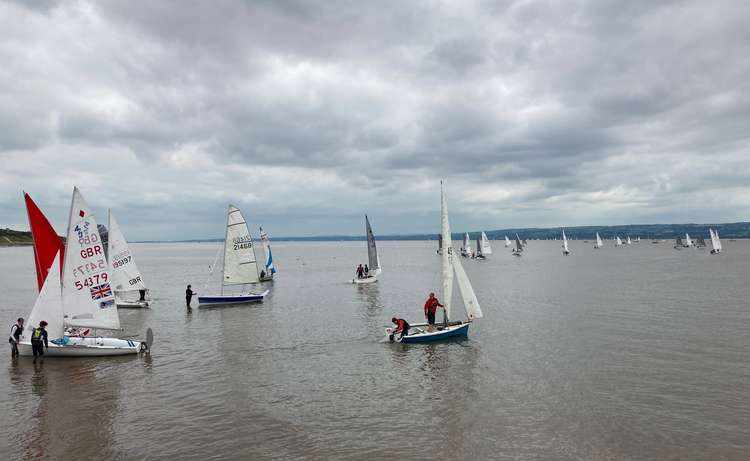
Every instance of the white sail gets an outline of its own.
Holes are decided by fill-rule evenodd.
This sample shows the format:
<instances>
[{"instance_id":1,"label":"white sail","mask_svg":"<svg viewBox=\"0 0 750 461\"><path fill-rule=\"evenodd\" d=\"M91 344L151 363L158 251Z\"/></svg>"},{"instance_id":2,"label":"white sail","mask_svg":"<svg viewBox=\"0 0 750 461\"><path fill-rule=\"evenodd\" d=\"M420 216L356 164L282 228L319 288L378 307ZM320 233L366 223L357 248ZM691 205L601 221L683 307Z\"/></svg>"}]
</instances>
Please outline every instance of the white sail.
<instances>
[{"instance_id":1,"label":"white sail","mask_svg":"<svg viewBox=\"0 0 750 461\"><path fill-rule=\"evenodd\" d=\"M74 189L69 219L64 261L62 292L64 323L69 326L117 330L121 328L114 298L114 293L111 287L112 280L94 215L76 187Z\"/></svg>"},{"instance_id":2,"label":"white sail","mask_svg":"<svg viewBox=\"0 0 750 461\"><path fill-rule=\"evenodd\" d=\"M596 236L596 247L599 248L603 247L603 243L602 240L600 236L597 231Z\"/></svg>"},{"instance_id":3,"label":"white sail","mask_svg":"<svg viewBox=\"0 0 750 461\"><path fill-rule=\"evenodd\" d=\"M511 244L512 244L507 235L505 237L505 246L506 248L511 246Z\"/></svg>"},{"instance_id":4,"label":"white sail","mask_svg":"<svg viewBox=\"0 0 750 461\"><path fill-rule=\"evenodd\" d=\"M481 252L483 255L487 255L492 254L492 250L489 241L485 232L481 232Z\"/></svg>"},{"instance_id":5,"label":"white sail","mask_svg":"<svg viewBox=\"0 0 750 461\"><path fill-rule=\"evenodd\" d=\"M266 232L264 232L261 226L260 231L261 245L263 250L265 263L265 270L266 274L271 275L275 274L277 272L273 262L273 258L270 244L270 240Z\"/></svg>"},{"instance_id":6,"label":"white sail","mask_svg":"<svg viewBox=\"0 0 750 461\"><path fill-rule=\"evenodd\" d=\"M117 297L126 292L131 291L143 290L147 289L142 276L129 249L128 244L121 231L119 225L110 210L109 215L108 247L109 263L115 295Z\"/></svg>"},{"instance_id":7,"label":"white sail","mask_svg":"<svg viewBox=\"0 0 750 461\"><path fill-rule=\"evenodd\" d=\"M379 256L377 250L375 239L368 217L365 214L366 222L366 229L368 252L369 274L373 276L379 275L382 271L380 264Z\"/></svg>"},{"instance_id":8,"label":"white sail","mask_svg":"<svg viewBox=\"0 0 750 461\"><path fill-rule=\"evenodd\" d=\"M461 250L465 253L470 253L470 241L469 234L465 233L463 240L463 244Z\"/></svg>"},{"instance_id":9,"label":"white sail","mask_svg":"<svg viewBox=\"0 0 750 461\"><path fill-rule=\"evenodd\" d=\"M48 275L39 294L28 318L21 339L22 342L29 342L34 329L39 326L39 322L43 320L47 322L46 331L47 331L49 340L60 338L63 336L63 309L62 304L59 259L60 253L58 251L49 270Z\"/></svg>"},{"instance_id":10,"label":"white sail","mask_svg":"<svg viewBox=\"0 0 750 461\"><path fill-rule=\"evenodd\" d=\"M562 232L562 238L563 242L562 246L565 253L569 252L568 243L567 237L566 236L564 230Z\"/></svg>"},{"instance_id":11,"label":"white sail","mask_svg":"<svg viewBox=\"0 0 750 461\"><path fill-rule=\"evenodd\" d=\"M520 253L521 252L523 251L523 246L520 239L519 238L518 234L516 234L516 239L515 237L516 245L516 249L515 251Z\"/></svg>"},{"instance_id":12,"label":"white sail","mask_svg":"<svg viewBox=\"0 0 750 461\"><path fill-rule=\"evenodd\" d=\"M632 241L630 237L631 236L627 236L626 244L629 245L633 244L632 243Z\"/></svg>"},{"instance_id":13,"label":"white sail","mask_svg":"<svg viewBox=\"0 0 750 461\"><path fill-rule=\"evenodd\" d=\"M223 285L230 285L254 283L259 282L259 273L257 267L253 244L246 222L240 210L236 207L230 204L228 210L224 254Z\"/></svg>"},{"instance_id":14,"label":"white sail","mask_svg":"<svg viewBox=\"0 0 750 461\"><path fill-rule=\"evenodd\" d=\"M721 251L722 249L722 245L719 237L718 232L711 229L709 229L712 247L712 249L716 252Z\"/></svg>"},{"instance_id":15,"label":"white sail","mask_svg":"<svg viewBox=\"0 0 750 461\"><path fill-rule=\"evenodd\" d=\"M621 246L623 244L622 241L618 235L616 238L616 246Z\"/></svg>"},{"instance_id":16,"label":"white sail","mask_svg":"<svg viewBox=\"0 0 750 461\"><path fill-rule=\"evenodd\" d=\"M685 247L689 247L693 246L693 243L688 233L686 233L686 238L684 243Z\"/></svg>"},{"instance_id":17,"label":"white sail","mask_svg":"<svg viewBox=\"0 0 750 461\"><path fill-rule=\"evenodd\" d=\"M443 293L443 300L446 318L450 319L452 315L450 311L451 307L453 280L453 253L452 240L448 216L447 202L442 180L441 183L441 224L442 246L442 271Z\"/></svg>"},{"instance_id":18,"label":"white sail","mask_svg":"<svg viewBox=\"0 0 750 461\"><path fill-rule=\"evenodd\" d=\"M466 273L465 272L459 259L454 257L453 262L453 267L456 277L456 279L466 312L468 320L475 320L483 317L483 315L475 293Z\"/></svg>"}]
</instances>

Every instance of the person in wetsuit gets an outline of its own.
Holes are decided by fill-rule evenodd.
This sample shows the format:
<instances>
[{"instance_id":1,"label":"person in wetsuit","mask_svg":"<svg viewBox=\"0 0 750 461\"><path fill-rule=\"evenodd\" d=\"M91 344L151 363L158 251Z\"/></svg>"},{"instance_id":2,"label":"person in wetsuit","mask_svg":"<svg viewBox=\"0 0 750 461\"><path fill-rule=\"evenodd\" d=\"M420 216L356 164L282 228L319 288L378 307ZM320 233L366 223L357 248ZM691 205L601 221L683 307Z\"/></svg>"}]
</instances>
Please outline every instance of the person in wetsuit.
<instances>
[{"instance_id":1,"label":"person in wetsuit","mask_svg":"<svg viewBox=\"0 0 750 461\"><path fill-rule=\"evenodd\" d=\"M394 317L393 316L392 321L396 326L396 328L390 336L390 340L393 341L395 337L395 334L400 333L399 340L403 338L404 336L408 335L408 331L410 327L409 323L406 320Z\"/></svg>"},{"instance_id":2,"label":"person in wetsuit","mask_svg":"<svg viewBox=\"0 0 750 461\"><path fill-rule=\"evenodd\" d=\"M10 335L9 340L10 345L11 343L12 354L12 358L19 356L18 344L22 335L24 327L24 318L18 318L17 323L12 326Z\"/></svg>"},{"instance_id":3,"label":"person in wetsuit","mask_svg":"<svg viewBox=\"0 0 750 461\"><path fill-rule=\"evenodd\" d=\"M186 294L186 305L188 309L191 308L191 300L193 296L197 294L198 293L193 292L191 288L191 285L187 285Z\"/></svg>"},{"instance_id":4,"label":"person in wetsuit","mask_svg":"<svg viewBox=\"0 0 750 461\"><path fill-rule=\"evenodd\" d=\"M431 330L434 328L436 312L438 307L444 307L435 296L435 294L431 292L424 306L424 312L428 322L429 327L427 327Z\"/></svg>"},{"instance_id":5,"label":"person in wetsuit","mask_svg":"<svg viewBox=\"0 0 750 461\"><path fill-rule=\"evenodd\" d=\"M43 364L44 360L44 351L46 347L48 350L48 334L45 328L47 325L46 321L42 320L39 324L39 327L34 329L32 333L31 340L32 351L34 356L33 363L36 363L38 357L40 357Z\"/></svg>"}]
</instances>

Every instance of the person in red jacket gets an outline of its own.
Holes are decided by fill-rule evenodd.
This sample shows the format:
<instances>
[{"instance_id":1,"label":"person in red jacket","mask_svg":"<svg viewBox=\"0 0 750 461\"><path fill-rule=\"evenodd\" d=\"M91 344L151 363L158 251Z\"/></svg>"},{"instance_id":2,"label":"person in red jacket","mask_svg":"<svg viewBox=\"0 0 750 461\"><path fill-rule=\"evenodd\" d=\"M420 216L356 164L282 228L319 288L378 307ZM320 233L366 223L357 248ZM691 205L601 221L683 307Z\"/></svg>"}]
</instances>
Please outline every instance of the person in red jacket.
<instances>
[{"instance_id":1,"label":"person in red jacket","mask_svg":"<svg viewBox=\"0 0 750 461\"><path fill-rule=\"evenodd\" d=\"M390 336L390 340L393 341L395 337L395 334L400 333L399 339L401 339L405 336L408 335L408 331L410 327L409 323L406 320L394 317L393 316L392 321L396 326L396 329L392 332Z\"/></svg>"},{"instance_id":2,"label":"person in red jacket","mask_svg":"<svg viewBox=\"0 0 750 461\"><path fill-rule=\"evenodd\" d=\"M432 330L435 323L435 315L438 307L444 307L435 296L434 292L431 292L424 306L424 312L427 319L429 325L428 329Z\"/></svg>"}]
</instances>

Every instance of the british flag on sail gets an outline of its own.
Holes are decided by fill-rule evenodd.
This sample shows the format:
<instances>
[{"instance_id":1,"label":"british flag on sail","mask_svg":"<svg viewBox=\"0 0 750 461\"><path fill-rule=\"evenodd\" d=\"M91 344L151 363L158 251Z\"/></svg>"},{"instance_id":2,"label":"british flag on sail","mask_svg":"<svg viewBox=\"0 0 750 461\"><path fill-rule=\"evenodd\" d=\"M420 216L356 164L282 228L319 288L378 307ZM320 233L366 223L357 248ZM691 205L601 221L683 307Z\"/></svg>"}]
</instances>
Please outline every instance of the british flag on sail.
<instances>
[{"instance_id":1,"label":"british flag on sail","mask_svg":"<svg viewBox=\"0 0 750 461\"><path fill-rule=\"evenodd\" d=\"M109 282L101 285L95 286L90 288L91 296L92 300L96 300L112 296L112 292Z\"/></svg>"}]
</instances>

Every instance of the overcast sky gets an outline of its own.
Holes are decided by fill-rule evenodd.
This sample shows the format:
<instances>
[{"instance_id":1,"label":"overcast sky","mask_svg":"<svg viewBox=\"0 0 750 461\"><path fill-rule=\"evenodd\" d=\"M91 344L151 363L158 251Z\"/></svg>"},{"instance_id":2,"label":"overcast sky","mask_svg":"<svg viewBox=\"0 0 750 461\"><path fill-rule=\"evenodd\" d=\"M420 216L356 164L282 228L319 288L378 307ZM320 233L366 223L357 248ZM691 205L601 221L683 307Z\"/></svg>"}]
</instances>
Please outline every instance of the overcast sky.
<instances>
[{"instance_id":1,"label":"overcast sky","mask_svg":"<svg viewBox=\"0 0 750 461\"><path fill-rule=\"evenodd\" d=\"M24 1L0 3L0 227L28 229L21 190L29 192L61 233L65 228L72 186L77 185L101 218L112 208L129 240L222 237L227 202L241 207L254 229L259 223L276 236L364 233L362 213L369 213L376 234L438 232L439 177L447 178L452 227L455 232L507 227L750 221L750 2L621 0L507 1L172 1L34 2Z\"/></svg>"}]
</instances>

